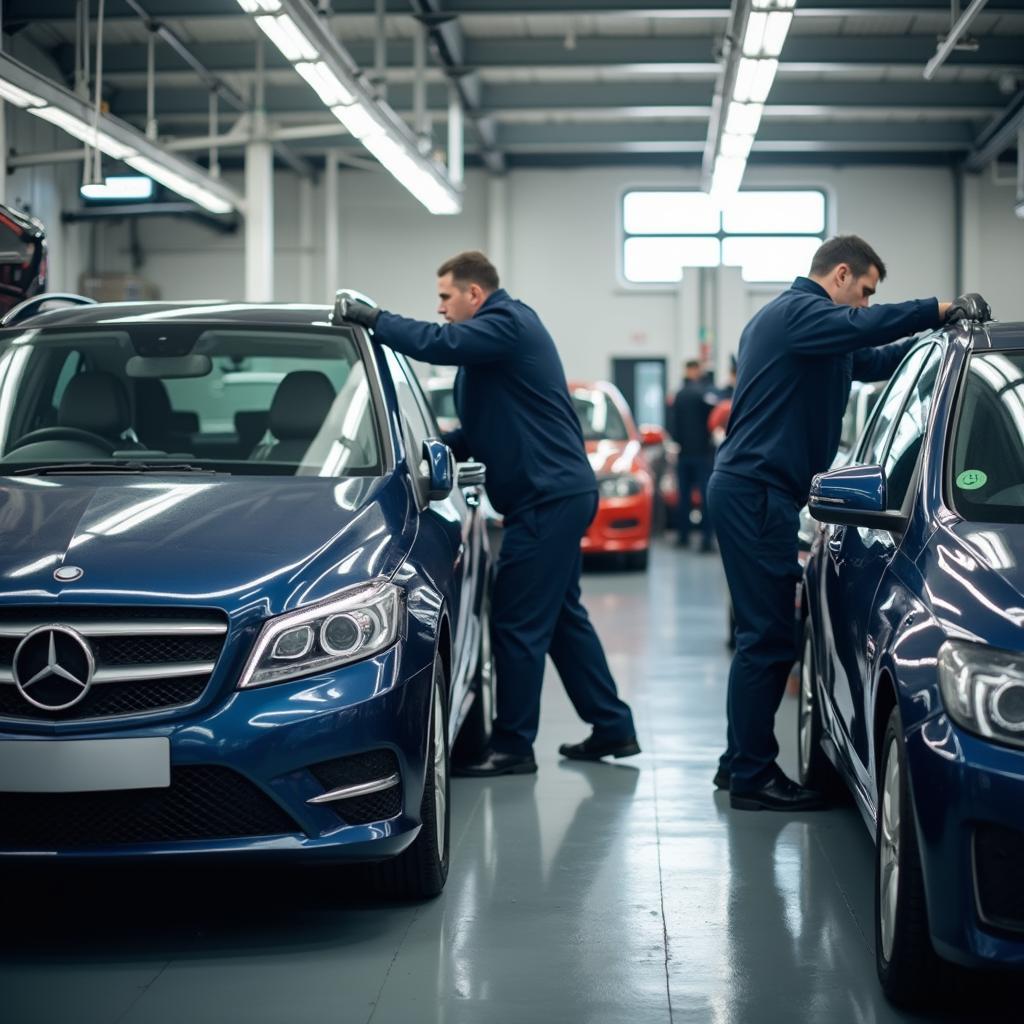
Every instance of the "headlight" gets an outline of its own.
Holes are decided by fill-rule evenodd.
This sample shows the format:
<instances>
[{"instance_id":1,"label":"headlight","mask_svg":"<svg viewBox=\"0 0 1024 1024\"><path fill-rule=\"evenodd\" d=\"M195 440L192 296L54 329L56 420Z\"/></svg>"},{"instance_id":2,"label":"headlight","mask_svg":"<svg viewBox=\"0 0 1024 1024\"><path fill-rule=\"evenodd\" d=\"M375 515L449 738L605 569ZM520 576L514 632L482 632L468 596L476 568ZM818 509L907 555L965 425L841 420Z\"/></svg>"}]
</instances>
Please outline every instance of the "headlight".
<instances>
[{"instance_id":1,"label":"headlight","mask_svg":"<svg viewBox=\"0 0 1024 1024\"><path fill-rule=\"evenodd\" d=\"M389 583L355 587L337 598L294 612L284 614L268 621L263 628L238 684L240 688L254 687L287 681L331 669L372 656L391 646L399 635L403 605L401 588Z\"/></svg>"},{"instance_id":2,"label":"headlight","mask_svg":"<svg viewBox=\"0 0 1024 1024\"><path fill-rule=\"evenodd\" d=\"M641 493L643 488L639 479L630 475L601 476L598 481L600 496L604 498L624 498L634 496Z\"/></svg>"},{"instance_id":3,"label":"headlight","mask_svg":"<svg viewBox=\"0 0 1024 1024\"><path fill-rule=\"evenodd\" d=\"M1024 656L963 642L948 641L939 649L938 670L941 693L947 711L956 723L974 733L996 741L1024 747Z\"/></svg>"}]
</instances>

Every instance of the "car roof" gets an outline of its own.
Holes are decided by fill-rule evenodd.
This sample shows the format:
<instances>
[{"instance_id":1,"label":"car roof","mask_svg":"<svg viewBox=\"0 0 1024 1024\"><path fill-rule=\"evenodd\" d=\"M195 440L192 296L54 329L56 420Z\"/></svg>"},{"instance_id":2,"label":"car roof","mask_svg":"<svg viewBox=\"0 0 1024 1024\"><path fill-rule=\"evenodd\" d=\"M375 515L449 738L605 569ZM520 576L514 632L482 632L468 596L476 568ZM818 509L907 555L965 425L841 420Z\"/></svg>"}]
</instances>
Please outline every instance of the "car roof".
<instances>
[{"instance_id":1,"label":"car roof","mask_svg":"<svg viewBox=\"0 0 1024 1024\"><path fill-rule=\"evenodd\" d=\"M985 325L981 331L975 332L972 346L974 350L985 349L1024 349L1024 322L992 322Z\"/></svg>"},{"instance_id":2,"label":"car roof","mask_svg":"<svg viewBox=\"0 0 1024 1024\"><path fill-rule=\"evenodd\" d=\"M283 326L327 325L331 307L326 305L287 303L232 303L215 300L207 302L141 302L101 303L71 306L50 310L25 319L12 326L20 330L25 328L82 327L164 323L188 323Z\"/></svg>"}]
</instances>

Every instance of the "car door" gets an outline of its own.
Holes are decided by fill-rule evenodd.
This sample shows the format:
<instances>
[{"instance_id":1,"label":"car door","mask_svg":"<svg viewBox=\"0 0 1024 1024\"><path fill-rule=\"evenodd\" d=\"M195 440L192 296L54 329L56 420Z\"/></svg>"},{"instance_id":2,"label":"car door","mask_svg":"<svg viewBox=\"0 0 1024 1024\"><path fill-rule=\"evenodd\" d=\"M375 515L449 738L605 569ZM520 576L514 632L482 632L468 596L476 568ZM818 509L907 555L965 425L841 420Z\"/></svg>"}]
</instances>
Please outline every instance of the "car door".
<instances>
[{"instance_id":1,"label":"car door","mask_svg":"<svg viewBox=\"0 0 1024 1024\"><path fill-rule=\"evenodd\" d=\"M451 611L453 633L452 698L452 722L456 721L455 709L460 708L469 684L479 643L479 622L476 615L479 580L483 571L481 540L483 527L479 519L479 495L476 488L463 489L457 485L444 500L431 502L426 514L438 517L453 538L454 606ZM437 424L417 378L406 359L386 347L384 351L395 384L401 410L409 438L410 458L414 465L418 461L424 438L440 436Z\"/></svg>"},{"instance_id":2,"label":"car door","mask_svg":"<svg viewBox=\"0 0 1024 1024\"><path fill-rule=\"evenodd\" d=\"M826 630L826 685L830 693L835 738L854 770L866 779L869 729L864 698L877 639L872 634L873 611L879 584L902 539L887 531L832 524L826 531L822 583ZM854 461L864 464L880 464L892 476L887 491L887 508L894 511L903 507L911 485L925 431L942 350L936 344L926 344L916 349L898 369Z\"/></svg>"}]
</instances>

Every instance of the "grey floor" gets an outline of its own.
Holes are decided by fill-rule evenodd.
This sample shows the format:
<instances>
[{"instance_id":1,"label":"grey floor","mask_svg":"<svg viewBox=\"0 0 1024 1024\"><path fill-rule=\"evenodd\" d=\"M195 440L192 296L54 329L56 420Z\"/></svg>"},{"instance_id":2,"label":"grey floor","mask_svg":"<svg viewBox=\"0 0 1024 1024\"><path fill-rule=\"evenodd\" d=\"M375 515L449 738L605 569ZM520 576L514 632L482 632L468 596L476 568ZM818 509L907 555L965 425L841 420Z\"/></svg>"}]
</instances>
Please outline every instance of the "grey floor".
<instances>
[{"instance_id":1,"label":"grey floor","mask_svg":"<svg viewBox=\"0 0 1024 1024\"><path fill-rule=\"evenodd\" d=\"M725 589L717 559L663 547L655 552L648 575L600 571L585 575L585 596L624 694L634 707L645 753L627 763L583 766L559 761L557 744L584 735L552 671L545 692L537 777L454 781L453 864L445 895L425 905L381 905L364 899L332 871L133 872L52 878L45 872L5 879L0 937L0 1020L5 1024L186 1022L422 1024L594 1024L808 1022L872 1024L913 1019L890 1009L876 986L871 937L872 841L851 807L800 817L732 812L710 782L724 733ZM1020 1020L1019 1012L1001 1011L984 986L941 1019ZM787 699L777 722L785 767L793 770L794 706Z\"/></svg>"}]
</instances>

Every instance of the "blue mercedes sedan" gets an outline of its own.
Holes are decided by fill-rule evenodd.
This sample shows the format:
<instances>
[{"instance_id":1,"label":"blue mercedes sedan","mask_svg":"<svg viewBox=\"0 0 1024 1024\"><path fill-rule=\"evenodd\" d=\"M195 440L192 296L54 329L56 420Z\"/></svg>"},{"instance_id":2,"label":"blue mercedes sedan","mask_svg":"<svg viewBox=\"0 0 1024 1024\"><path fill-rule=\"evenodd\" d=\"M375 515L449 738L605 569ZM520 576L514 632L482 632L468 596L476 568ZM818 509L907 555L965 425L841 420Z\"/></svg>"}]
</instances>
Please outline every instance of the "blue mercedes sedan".
<instances>
[{"instance_id":1,"label":"blue mercedes sedan","mask_svg":"<svg viewBox=\"0 0 1024 1024\"><path fill-rule=\"evenodd\" d=\"M411 367L399 354L373 346L362 329L333 324L327 308L289 305L75 304L44 312L41 296L7 314L0 338L0 857L121 860L166 855L223 858L233 856L375 861L371 872L383 891L415 899L440 893L449 869L449 752L458 742L468 752L485 741L491 715L491 662L487 628L489 556L480 505L484 466L453 461Z\"/></svg>"},{"instance_id":2,"label":"blue mercedes sedan","mask_svg":"<svg viewBox=\"0 0 1024 1024\"><path fill-rule=\"evenodd\" d=\"M943 977L942 959L969 966L1024 966L1024 337L1024 324L965 323L924 338L908 355L877 404L849 464L815 478L808 507L822 525L814 541L803 588L804 625L798 737L801 781L820 788L846 784L876 841L875 930L877 968L883 988L893 1000L911 1005L933 996Z\"/></svg>"}]
</instances>

